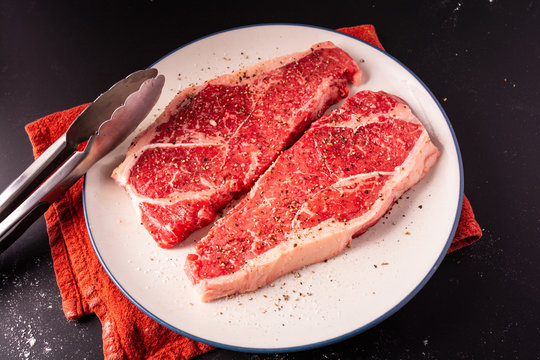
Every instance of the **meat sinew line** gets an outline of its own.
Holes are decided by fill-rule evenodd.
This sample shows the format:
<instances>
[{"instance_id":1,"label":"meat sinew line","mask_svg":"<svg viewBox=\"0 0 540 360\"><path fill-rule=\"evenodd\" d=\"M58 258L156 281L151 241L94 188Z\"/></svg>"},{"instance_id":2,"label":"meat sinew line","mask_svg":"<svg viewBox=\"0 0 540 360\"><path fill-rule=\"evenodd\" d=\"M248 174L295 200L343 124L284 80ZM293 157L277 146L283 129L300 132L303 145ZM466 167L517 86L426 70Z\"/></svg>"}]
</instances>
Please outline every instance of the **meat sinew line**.
<instances>
[{"instance_id":1,"label":"meat sinew line","mask_svg":"<svg viewBox=\"0 0 540 360\"><path fill-rule=\"evenodd\" d=\"M330 42L314 45L310 50L273 59L212 80L202 85L186 89L177 95L153 124L133 141L124 161L113 173L113 177L129 194L141 218L141 222L161 247L171 247L183 240L193 232L214 220L216 215L235 195L247 191L282 151L293 143L311 122L320 116L331 105L348 95L347 82L360 82L361 72L350 56Z\"/></svg>"},{"instance_id":2,"label":"meat sinew line","mask_svg":"<svg viewBox=\"0 0 540 360\"><path fill-rule=\"evenodd\" d=\"M440 152L432 143L425 129L402 99L383 92L363 91L346 100L342 107L314 122L309 130L290 148L281 154L271 167L260 177L247 196L213 227L207 236L196 245L194 254L188 255L185 267L188 276L202 294L202 301L208 301L231 294L252 291L281 276L308 264L315 263L336 255L357 235L361 234L378 221L402 193L418 182L436 162Z\"/></svg>"}]
</instances>

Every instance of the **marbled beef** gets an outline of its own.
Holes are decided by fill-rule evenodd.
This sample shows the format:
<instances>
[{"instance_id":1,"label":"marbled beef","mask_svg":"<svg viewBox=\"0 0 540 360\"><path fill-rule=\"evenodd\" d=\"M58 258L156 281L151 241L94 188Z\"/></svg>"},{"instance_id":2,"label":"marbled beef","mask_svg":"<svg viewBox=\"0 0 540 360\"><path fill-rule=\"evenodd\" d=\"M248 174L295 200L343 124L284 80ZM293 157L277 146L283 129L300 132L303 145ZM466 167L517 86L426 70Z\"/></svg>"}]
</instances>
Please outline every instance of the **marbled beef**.
<instances>
[{"instance_id":1,"label":"marbled beef","mask_svg":"<svg viewBox=\"0 0 540 360\"><path fill-rule=\"evenodd\" d=\"M193 254L188 255L185 267L188 276L201 292L203 302L231 294L252 291L279 277L305 265L321 261L337 254L355 237L377 222L400 196L423 177L436 162L439 152L430 139L425 129L403 100L383 92L363 91L345 101L342 107L314 122L309 130L289 149L281 154L276 161L255 184L248 195L211 229L208 235L197 243Z\"/></svg>"},{"instance_id":2,"label":"marbled beef","mask_svg":"<svg viewBox=\"0 0 540 360\"><path fill-rule=\"evenodd\" d=\"M349 55L330 42L315 45L307 51L276 58L182 91L172 101L151 127L134 140L123 163L113 172L113 177L130 195L145 227L161 247L171 247L183 240L194 231L213 221L217 212L230 202L235 195L247 191L283 150L294 142L311 122L323 114L328 107L348 95L347 82L359 82L361 73L357 65Z\"/></svg>"}]
</instances>

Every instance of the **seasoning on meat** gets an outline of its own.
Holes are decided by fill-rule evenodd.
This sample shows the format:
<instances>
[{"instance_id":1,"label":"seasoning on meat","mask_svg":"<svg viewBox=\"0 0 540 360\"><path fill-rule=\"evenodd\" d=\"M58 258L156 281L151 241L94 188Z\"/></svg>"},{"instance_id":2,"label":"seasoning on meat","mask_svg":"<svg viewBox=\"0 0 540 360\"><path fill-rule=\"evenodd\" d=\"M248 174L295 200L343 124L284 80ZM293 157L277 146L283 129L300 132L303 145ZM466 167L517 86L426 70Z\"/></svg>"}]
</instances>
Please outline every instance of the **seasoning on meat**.
<instances>
[{"instance_id":1,"label":"seasoning on meat","mask_svg":"<svg viewBox=\"0 0 540 360\"><path fill-rule=\"evenodd\" d=\"M347 82L359 82L362 73L348 54L330 42L316 44L310 50L270 60L212 80L202 85L186 89L179 93L150 127L135 139L127 154L125 161L113 172L113 178L128 192L141 218L141 222L161 247L172 247L200 228L213 221L217 213L239 193L246 192L282 151L296 140L311 122L323 114L329 106L348 95Z\"/></svg>"},{"instance_id":2,"label":"seasoning on meat","mask_svg":"<svg viewBox=\"0 0 540 360\"><path fill-rule=\"evenodd\" d=\"M352 238L364 232L378 221L400 196L423 177L436 162L439 152L430 139L428 133L403 100L383 92L362 91L349 99L338 109L314 122L310 128L292 147L285 151L254 185L249 194L211 229L207 236L196 244L194 253L188 255L185 267L187 275L201 292L203 301L208 301L231 294L252 291L283 275L309 264L322 261L336 255L348 245Z\"/></svg>"}]
</instances>

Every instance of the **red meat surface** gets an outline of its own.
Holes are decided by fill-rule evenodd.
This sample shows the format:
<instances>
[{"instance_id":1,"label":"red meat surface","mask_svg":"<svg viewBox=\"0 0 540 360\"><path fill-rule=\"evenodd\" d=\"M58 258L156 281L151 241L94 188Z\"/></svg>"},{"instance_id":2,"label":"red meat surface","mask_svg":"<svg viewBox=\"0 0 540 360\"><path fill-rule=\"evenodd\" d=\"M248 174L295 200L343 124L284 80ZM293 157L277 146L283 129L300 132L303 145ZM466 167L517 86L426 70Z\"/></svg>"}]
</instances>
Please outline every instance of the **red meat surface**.
<instances>
[{"instance_id":1,"label":"red meat surface","mask_svg":"<svg viewBox=\"0 0 540 360\"><path fill-rule=\"evenodd\" d=\"M281 276L308 264L315 263L336 255L357 235L361 234L378 221L402 194L421 179L436 162L439 152L430 139L425 129L403 100L383 92L362 91L349 99L338 109L314 122L309 130L289 149L280 155L276 161L255 184L248 195L211 229L208 235L196 244L195 252L187 256L186 273L201 292L203 302L231 294L252 291Z\"/></svg>"},{"instance_id":2,"label":"red meat surface","mask_svg":"<svg viewBox=\"0 0 540 360\"><path fill-rule=\"evenodd\" d=\"M141 218L141 222L160 246L166 248L174 246L195 231L213 221L217 213L238 194L246 192L284 149L292 144L312 122L324 113L328 107L348 95L347 83L359 83L361 73L355 61L345 52L330 42L315 45L306 51L270 60L212 80L202 85L186 89L178 94L153 124L133 141L124 161L113 173L113 177L128 192Z\"/></svg>"}]
</instances>

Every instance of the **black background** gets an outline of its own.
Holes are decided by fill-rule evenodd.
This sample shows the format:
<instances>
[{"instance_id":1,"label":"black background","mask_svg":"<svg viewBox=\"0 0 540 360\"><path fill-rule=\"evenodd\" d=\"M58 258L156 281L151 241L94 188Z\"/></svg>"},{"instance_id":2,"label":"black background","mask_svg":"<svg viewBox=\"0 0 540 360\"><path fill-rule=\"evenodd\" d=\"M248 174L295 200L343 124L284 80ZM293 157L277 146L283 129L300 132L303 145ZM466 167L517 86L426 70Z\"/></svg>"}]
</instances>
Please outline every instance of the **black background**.
<instances>
[{"instance_id":1,"label":"black background","mask_svg":"<svg viewBox=\"0 0 540 360\"><path fill-rule=\"evenodd\" d=\"M272 1L241 4L194 1L185 4L156 1L63 2L2 1L0 7L0 189L6 187L32 161L31 148L23 128L25 124L50 113L91 101L114 82L132 72L146 67L182 44L223 29L250 24L274 22L302 23L332 28L368 23L374 24L387 51L405 64L423 80L441 102L452 123L462 151L465 176L465 191L472 204L485 235L478 243L447 256L436 273L420 293L392 317L362 334L325 348L290 354L247 354L215 349L200 359L538 359L540 355L540 293L539 289L540 181L540 92L540 2L536 1L347 1L331 4ZM102 359L101 328L94 315L73 323L65 319L54 275L44 222L40 220L14 245L0 256L0 359Z\"/></svg>"}]
</instances>

